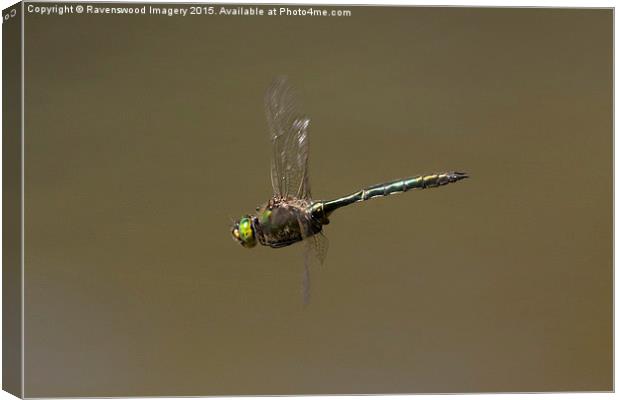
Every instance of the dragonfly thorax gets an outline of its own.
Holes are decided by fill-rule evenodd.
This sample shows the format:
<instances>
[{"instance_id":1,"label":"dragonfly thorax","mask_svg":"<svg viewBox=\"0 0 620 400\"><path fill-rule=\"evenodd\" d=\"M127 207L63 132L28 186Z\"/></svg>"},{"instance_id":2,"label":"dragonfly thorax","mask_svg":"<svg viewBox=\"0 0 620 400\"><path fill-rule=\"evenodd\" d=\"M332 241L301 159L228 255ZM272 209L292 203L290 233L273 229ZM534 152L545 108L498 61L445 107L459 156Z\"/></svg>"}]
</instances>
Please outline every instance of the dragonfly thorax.
<instances>
[{"instance_id":1,"label":"dragonfly thorax","mask_svg":"<svg viewBox=\"0 0 620 400\"><path fill-rule=\"evenodd\" d=\"M286 246L300 241L321 231L322 227L320 221L313 219L310 210L310 203L306 200L289 197L273 197L263 206L258 208L255 215L251 219L251 223L256 241L262 245L277 248Z\"/></svg>"}]
</instances>

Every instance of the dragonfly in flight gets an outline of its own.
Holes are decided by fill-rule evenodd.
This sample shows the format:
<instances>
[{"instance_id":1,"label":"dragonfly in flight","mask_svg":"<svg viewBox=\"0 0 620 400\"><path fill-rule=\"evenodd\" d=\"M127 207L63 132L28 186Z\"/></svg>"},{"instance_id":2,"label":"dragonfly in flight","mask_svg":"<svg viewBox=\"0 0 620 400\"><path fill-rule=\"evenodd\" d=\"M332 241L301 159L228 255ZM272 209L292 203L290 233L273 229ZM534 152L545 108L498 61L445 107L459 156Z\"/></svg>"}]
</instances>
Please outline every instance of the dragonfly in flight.
<instances>
[{"instance_id":1,"label":"dragonfly in flight","mask_svg":"<svg viewBox=\"0 0 620 400\"><path fill-rule=\"evenodd\" d=\"M468 177L464 172L444 172L399 179L367 187L345 196L325 201L312 199L309 181L308 167L310 119L300 112L295 93L285 77L275 79L265 94L265 106L272 148L271 169L271 179L273 194L267 203L256 208L256 213L245 215L233 224L232 237L245 248L253 248L257 243L274 248L280 248L299 242L305 242L304 258L303 291L304 304L309 301L309 275L310 265L317 261L322 265L327 251L327 240L323 233L323 227L329 223L329 218L335 210L352 204L411 190L433 188L453 183Z\"/></svg>"}]
</instances>

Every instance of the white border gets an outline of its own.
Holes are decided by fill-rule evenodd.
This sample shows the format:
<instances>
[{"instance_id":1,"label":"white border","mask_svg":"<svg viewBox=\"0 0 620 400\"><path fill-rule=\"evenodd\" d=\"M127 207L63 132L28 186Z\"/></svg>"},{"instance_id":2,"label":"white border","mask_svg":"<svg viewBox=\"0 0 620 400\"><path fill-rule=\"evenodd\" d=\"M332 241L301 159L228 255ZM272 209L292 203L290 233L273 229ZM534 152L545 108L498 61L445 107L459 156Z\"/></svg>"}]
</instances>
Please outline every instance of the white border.
<instances>
[{"instance_id":1,"label":"white border","mask_svg":"<svg viewBox=\"0 0 620 400\"><path fill-rule=\"evenodd\" d=\"M25 392L25 338L24 340L25 326L24 310L25 304L25 222L25 204L24 200L25 193L24 189L25 177L24 171L25 164L24 160L25 152L25 80L24 76L25 56L25 28L24 7L21 7L21 14L22 21L21 30L21 40L22 44L21 51L21 144L21 180L20 184L21 192L21 213L20 217L21 229L20 251L21 269L21 292L22 296L21 305L21 368L21 395L24 396Z\"/></svg>"},{"instance_id":2,"label":"white border","mask_svg":"<svg viewBox=\"0 0 620 400\"><path fill-rule=\"evenodd\" d=\"M202 3L217 4L316 4L327 5L364 5L387 6L457 6L490 7L559 7L564 8L579 7L602 8L616 7L616 1L522 1L507 0L499 1L462 0L438 1L377 0L370 2L366 1L340 0L336 2L325 0L310 0L266 1L254 0L232 1L211 0ZM474 394L458 395L458 399L477 399L481 397L492 399L514 399L523 397L532 398L544 397L546 399L603 399L616 397L615 393L564 393L524 394ZM24 188L24 88L23 72L24 54L23 46L21 53L22 63L22 80L21 84L22 96L22 139L21 143L22 161L22 175L21 179L22 205L23 210ZM615 329L618 313L615 303L615 288L619 282L615 272L615 254L618 243L615 235L616 215L614 211L614 366L615 362L617 349L615 345L617 338L617 333ZM382 395L377 397L387 400L398 399L436 399L438 395ZM360 396L293 396L297 398L305 398L318 400L331 399L351 400ZM22 211L21 219L22 231L22 246L21 250L22 264L22 297L24 292L24 268L23 264L24 256L24 215ZM615 45L618 41L618 34L614 27L614 77L617 72ZM614 161L614 210L617 205L615 195L618 176ZM615 117L618 111L615 96L617 85L614 78L614 132L615 132ZM16 1L0 0L1 9L7 8L16 3ZM150 0L154 3L190 3L181 1L169 0ZM22 346L22 394L24 387L24 346ZM13 396L5 392L0 392L0 400L13 399ZM618 379L618 370L614 368L614 386ZM614 155L618 150L618 144L615 140L614 134ZM165 399L181 399L186 397L157 397ZM244 399L244 397L222 397L222 399ZM22 43L24 38L24 27L22 23ZM22 316L24 312L24 303L22 298ZM276 396L263 396L263 398L276 398ZM22 318L22 341L24 329ZM0 183L2 169L0 163ZM80 3L95 2L95 1L76 2ZM43 2L54 3L54 1L41 1ZM2 63L0 52L0 69ZM65 3L68 1L60 1L58 3ZM2 322L0 319L0 332ZM2 34L0 29L0 41ZM0 98L0 110L2 104ZM0 225L2 220L0 215Z\"/></svg>"}]
</instances>

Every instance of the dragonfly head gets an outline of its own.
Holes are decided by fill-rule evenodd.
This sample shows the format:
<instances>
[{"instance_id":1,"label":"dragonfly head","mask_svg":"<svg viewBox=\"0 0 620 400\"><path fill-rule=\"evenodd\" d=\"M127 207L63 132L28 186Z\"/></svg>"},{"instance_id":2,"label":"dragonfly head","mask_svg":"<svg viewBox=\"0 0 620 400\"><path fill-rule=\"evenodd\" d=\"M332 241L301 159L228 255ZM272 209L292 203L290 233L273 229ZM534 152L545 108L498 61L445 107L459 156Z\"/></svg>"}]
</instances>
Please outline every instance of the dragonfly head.
<instances>
[{"instance_id":1,"label":"dragonfly head","mask_svg":"<svg viewBox=\"0 0 620 400\"><path fill-rule=\"evenodd\" d=\"M232 228L232 232L233 238L243 246L247 248L253 248L256 244L256 238L255 236L251 218L250 216L245 216L235 223Z\"/></svg>"}]
</instances>

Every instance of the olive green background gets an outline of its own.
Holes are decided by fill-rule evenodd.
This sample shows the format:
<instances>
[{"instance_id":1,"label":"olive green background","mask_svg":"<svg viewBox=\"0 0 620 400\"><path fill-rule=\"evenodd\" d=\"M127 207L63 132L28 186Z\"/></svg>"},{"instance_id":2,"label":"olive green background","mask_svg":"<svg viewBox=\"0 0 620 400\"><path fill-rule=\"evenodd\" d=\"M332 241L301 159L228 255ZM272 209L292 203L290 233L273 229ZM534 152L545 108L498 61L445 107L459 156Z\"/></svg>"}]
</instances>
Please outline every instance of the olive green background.
<instances>
[{"instance_id":1,"label":"olive green background","mask_svg":"<svg viewBox=\"0 0 620 400\"><path fill-rule=\"evenodd\" d=\"M344 7L353 11L350 18L287 17L41 16L25 14L25 396L187 395L612 390L612 10ZM312 302L304 309L301 299L302 247L244 249L230 238L230 222L270 198L269 148L262 97L271 79L286 73L302 95L305 110L312 118L310 175L315 199L331 198L389 179L446 170L466 170L473 178L442 188L375 200L338 211L325 231L331 244L325 266L312 271Z\"/></svg>"}]
</instances>

